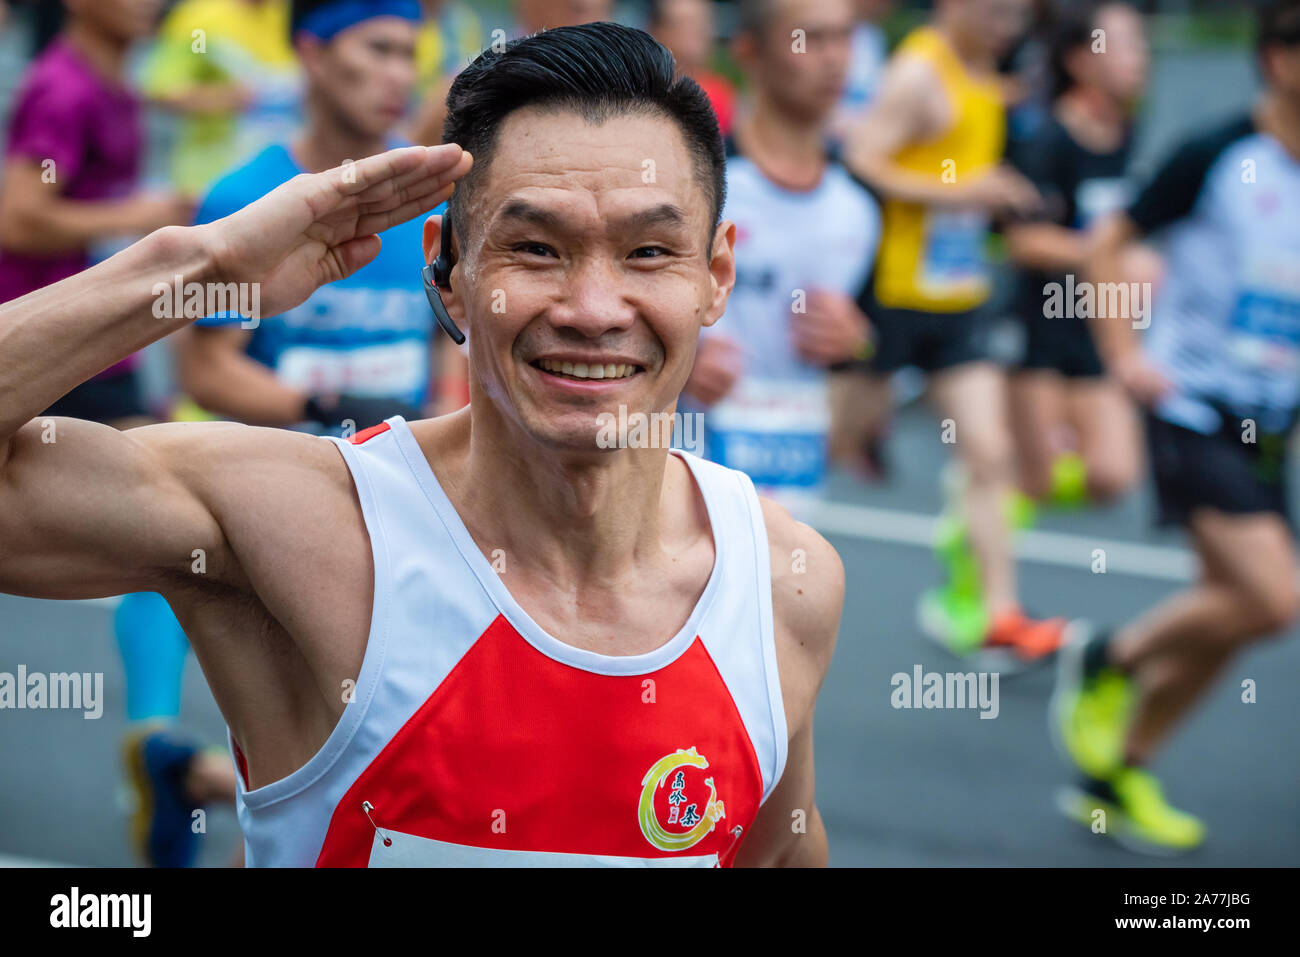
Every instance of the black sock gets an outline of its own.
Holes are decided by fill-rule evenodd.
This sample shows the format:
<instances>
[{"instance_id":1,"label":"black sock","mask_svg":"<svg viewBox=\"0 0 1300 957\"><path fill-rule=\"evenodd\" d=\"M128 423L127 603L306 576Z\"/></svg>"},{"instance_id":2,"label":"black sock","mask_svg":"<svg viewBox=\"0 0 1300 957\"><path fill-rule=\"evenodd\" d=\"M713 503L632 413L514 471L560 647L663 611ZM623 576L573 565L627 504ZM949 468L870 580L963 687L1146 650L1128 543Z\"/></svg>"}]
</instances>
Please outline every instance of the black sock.
<instances>
[{"instance_id":1,"label":"black sock","mask_svg":"<svg viewBox=\"0 0 1300 957\"><path fill-rule=\"evenodd\" d=\"M1109 630L1100 630L1087 639L1083 652L1083 671L1086 678L1095 677L1103 668L1115 666L1108 660L1109 646L1113 633Z\"/></svg>"}]
</instances>

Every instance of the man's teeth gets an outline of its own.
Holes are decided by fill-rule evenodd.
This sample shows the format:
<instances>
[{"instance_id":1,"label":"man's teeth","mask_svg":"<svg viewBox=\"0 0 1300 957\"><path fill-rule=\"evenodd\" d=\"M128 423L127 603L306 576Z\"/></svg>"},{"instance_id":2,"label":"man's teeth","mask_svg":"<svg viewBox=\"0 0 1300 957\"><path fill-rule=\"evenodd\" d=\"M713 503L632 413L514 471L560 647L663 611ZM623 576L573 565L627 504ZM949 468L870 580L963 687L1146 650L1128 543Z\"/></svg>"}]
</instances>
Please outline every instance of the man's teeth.
<instances>
[{"instance_id":1,"label":"man's teeth","mask_svg":"<svg viewBox=\"0 0 1300 957\"><path fill-rule=\"evenodd\" d=\"M537 364L545 371L562 374L582 379L607 379L622 378L632 375L638 367L632 364L595 364L564 362L547 359L540 359Z\"/></svg>"}]
</instances>

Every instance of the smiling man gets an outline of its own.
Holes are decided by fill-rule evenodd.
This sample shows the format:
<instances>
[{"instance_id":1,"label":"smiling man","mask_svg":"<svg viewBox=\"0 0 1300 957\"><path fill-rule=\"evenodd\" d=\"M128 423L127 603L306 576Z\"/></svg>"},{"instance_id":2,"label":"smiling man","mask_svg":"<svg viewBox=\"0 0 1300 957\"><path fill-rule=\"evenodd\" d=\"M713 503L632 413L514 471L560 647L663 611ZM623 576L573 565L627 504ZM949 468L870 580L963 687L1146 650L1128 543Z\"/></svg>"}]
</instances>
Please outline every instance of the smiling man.
<instances>
[{"instance_id":1,"label":"smiling man","mask_svg":"<svg viewBox=\"0 0 1300 957\"><path fill-rule=\"evenodd\" d=\"M456 80L449 97L446 147L393 152L291 182L228 218L198 228L164 230L88 273L0 310L0 453L0 590L69 599L143 589L164 593L186 629L229 726L240 777L240 813L249 865L813 865L827 862L827 843L813 791L812 710L834 646L844 588L840 559L821 537L757 495L744 475L661 447L600 447L602 412L671 413L692 365L700 329L723 315L734 278L733 226L721 222L723 149L707 98L649 35L609 23L553 30L484 54ZM409 424L398 416L348 442L230 424L163 425L124 434L73 420L26 421L79 379L182 324L151 319L148 290L161 277L260 283L263 308L285 309L375 257L378 231L433 208L463 176L450 211L453 267L442 294L451 317L470 331L471 406L457 414ZM425 226L426 259L442 242L436 219ZM194 574L193 550L205 549L206 573Z\"/></svg>"}]
</instances>

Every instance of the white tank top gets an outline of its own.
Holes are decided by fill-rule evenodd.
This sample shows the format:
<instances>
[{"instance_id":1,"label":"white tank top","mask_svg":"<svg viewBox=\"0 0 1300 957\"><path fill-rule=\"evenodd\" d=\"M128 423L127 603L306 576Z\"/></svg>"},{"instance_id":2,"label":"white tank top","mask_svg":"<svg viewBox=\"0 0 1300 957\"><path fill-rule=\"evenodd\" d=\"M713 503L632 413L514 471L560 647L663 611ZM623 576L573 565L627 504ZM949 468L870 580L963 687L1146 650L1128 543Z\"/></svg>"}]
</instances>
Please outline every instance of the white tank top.
<instances>
[{"instance_id":1,"label":"white tank top","mask_svg":"<svg viewBox=\"0 0 1300 957\"><path fill-rule=\"evenodd\" d=\"M338 444L355 482L374 556L374 603L368 642L352 698L324 746L299 771L251 791L238 742L230 738L238 774L237 807L249 866L728 866L785 766L787 733L774 645L768 540L757 495L746 475L680 452L706 501L717 556L707 585L684 627L657 649L637 656L607 656L568 645L540 628L509 594L512 555L481 552L437 481L405 420L398 417Z\"/></svg>"}]
</instances>

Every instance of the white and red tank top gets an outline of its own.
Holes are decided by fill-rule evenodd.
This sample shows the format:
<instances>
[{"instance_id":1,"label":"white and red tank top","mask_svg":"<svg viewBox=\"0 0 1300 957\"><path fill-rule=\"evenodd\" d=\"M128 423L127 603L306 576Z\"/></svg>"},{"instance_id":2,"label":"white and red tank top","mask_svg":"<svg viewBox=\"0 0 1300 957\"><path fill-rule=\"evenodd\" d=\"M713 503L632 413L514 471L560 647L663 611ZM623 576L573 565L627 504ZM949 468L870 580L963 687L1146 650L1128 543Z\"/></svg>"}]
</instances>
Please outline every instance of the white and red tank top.
<instances>
[{"instance_id":1,"label":"white and red tank top","mask_svg":"<svg viewBox=\"0 0 1300 957\"><path fill-rule=\"evenodd\" d=\"M757 494L746 475L680 452L705 500L715 545L715 564L703 593L682 629L656 650L636 656L607 656L569 645L541 629L509 594L512 555L481 552L441 487L406 422L397 416L338 445L354 478L374 554L373 616L361 671L344 714L322 748L300 769L273 783L250 791L238 742L230 740L239 775L236 803L249 866L730 866L760 807L782 777L788 737L774 645L768 540Z\"/></svg>"}]
</instances>

